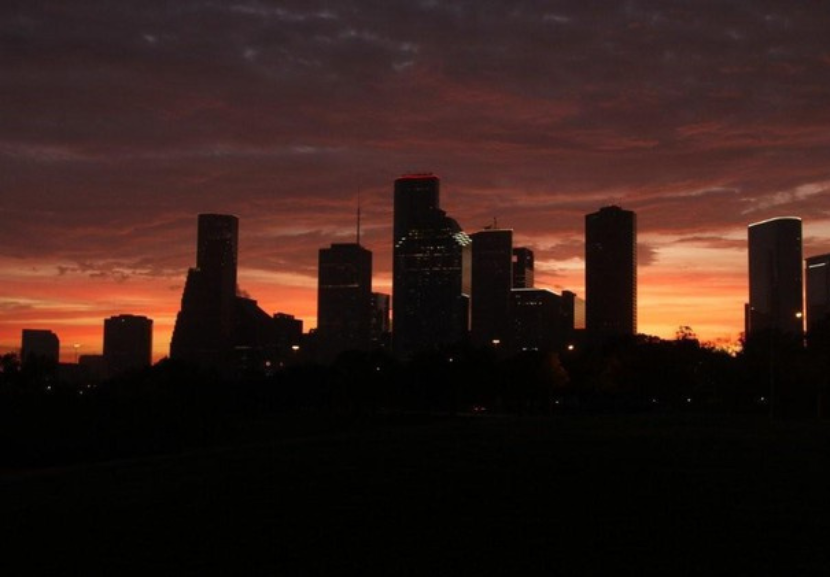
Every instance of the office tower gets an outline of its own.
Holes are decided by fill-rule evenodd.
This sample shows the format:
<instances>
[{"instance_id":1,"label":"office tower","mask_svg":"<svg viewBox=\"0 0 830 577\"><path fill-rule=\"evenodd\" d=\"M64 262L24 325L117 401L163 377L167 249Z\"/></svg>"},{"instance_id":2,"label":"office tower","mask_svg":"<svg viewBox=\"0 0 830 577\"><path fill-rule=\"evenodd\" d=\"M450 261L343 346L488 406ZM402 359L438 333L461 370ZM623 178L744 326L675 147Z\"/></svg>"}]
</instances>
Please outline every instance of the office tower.
<instances>
[{"instance_id":1,"label":"office tower","mask_svg":"<svg viewBox=\"0 0 830 577\"><path fill-rule=\"evenodd\" d=\"M416 174L399 177L394 184L393 285L393 348L398 355L406 355L464 341L467 335L469 318L470 262L470 240L455 220L447 216L439 204L439 178L431 174Z\"/></svg>"},{"instance_id":2,"label":"office tower","mask_svg":"<svg viewBox=\"0 0 830 577\"><path fill-rule=\"evenodd\" d=\"M111 376L137 369L145 368L151 365L152 359L152 331L153 321L145 316L140 316L125 314L111 317L104 320L104 331L103 354L107 374Z\"/></svg>"},{"instance_id":3,"label":"office tower","mask_svg":"<svg viewBox=\"0 0 830 577\"><path fill-rule=\"evenodd\" d=\"M637 334L637 230L635 213L616 206L602 207L598 212L585 215L586 244L585 251L586 307L586 328L590 338L600 340L612 337Z\"/></svg>"},{"instance_id":4,"label":"office tower","mask_svg":"<svg viewBox=\"0 0 830 577\"><path fill-rule=\"evenodd\" d=\"M238 218L230 215L210 214L200 214L198 218L198 233L197 266L209 288L209 297L213 306L211 321L226 339L233 333L235 300L237 293Z\"/></svg>"},{"instance_id":5,"label":"office tower","mask_svg":"<svg viewBox=\"0 0 830 577\"><path fill-rule=\"evenodd\" d=\"M202 214L198 218L197 267L189 269L182 298L181 310L178 314L171 343L171 357L206 366L217 366L227 362L233 352L235 324L238 236L238 219L234 215Z\"/></svg>"},{"instance_id":6,"label":"office tower","mask_svg":"<svg viewBox=\"0 0 830 577\"><path fill-rule=\"evenodd\" d=\"M372 291L372 252L356 243L341 243L319 250L318 285L318 307L317 332L319 351L323 360L331 360L345 350L368 350L371 341Z\"/></svg>"},{"instance_id":7,"label":"office tower","mask_svg":"<svg viewBox=\"0 0 830 577\"><path fill-rule=\"evenodd\" d=\"M513 276L512 271L513 250L512 245L512 230L498 229L487 229L472 234L472 263L471 326L471 342L477 346L484 346L495 343L506 343L508 339L510 309L510 294Z\"/></svg>"},{"instance_id":8,"label":"office tower","mask_svg":"<svg viewBox=\"0 0 830 577\"><path fill-rule=\"evenodd\" d=\"M524 247L517 247L513 249L512 288L534 288L534 254L531 249Z\"/></svg>"},{"instance_id":9,"label":"office tower","mask_svg":"<svg viewBox=\"0 0 830 577\"><path fill-rule=\"evenodd\" d=\"M830 253L806 258L806 307L808 327L808 334L817 330L823 324L826 330L830 329Z\"/></svg>"},{"instance_id":10,"label":"office tower","mask_svg":"<svg viewBox=\"0 0 830 577\"><path fill-rule=\"evenodd\" d=\"M546 289L521 288L510 290L510 328L509 346L515 352L532 350L546 352L561 350L569 338L573 327L568 325L568 312L562 297Z\"/></svg>"},{"instance_id":11,"label":"office tower","mask_svg":"<svg viewBox=\"0 0 830 577\"><path fill-rule=\"evenodd\" d=\"M770 329L797 336L803 335L802 230L801 218L792 217L780 217L748 225L749 261L749 296L747 326L747 333L751 334Z\"/></svg>"},{"instance_id":12,"label":"office tower","mask_svg":"<svg viewBox=\"0 0 830 577\"><path fill-rule=\"evenodd\" d=\"M59 340L56 334L50 330L23 329L21 340L21 361L23 365L39 362L40 363L52 364L56 365L59 361L59 351L60 345Z\"/></svg>"},{"instance_id":13,"label":"office tower","mask_svg":"<svg viewBox=\"0 0 830 577\"><path fill-rule=\"evenodd\" d=\"M386 349L389 345L389 338L391 334L390 311L390 295L381 293L373 292L371 296L372 305L371 322L370 324L372 348L378 349L379 348Z\"/></svg>"}]
</instances>

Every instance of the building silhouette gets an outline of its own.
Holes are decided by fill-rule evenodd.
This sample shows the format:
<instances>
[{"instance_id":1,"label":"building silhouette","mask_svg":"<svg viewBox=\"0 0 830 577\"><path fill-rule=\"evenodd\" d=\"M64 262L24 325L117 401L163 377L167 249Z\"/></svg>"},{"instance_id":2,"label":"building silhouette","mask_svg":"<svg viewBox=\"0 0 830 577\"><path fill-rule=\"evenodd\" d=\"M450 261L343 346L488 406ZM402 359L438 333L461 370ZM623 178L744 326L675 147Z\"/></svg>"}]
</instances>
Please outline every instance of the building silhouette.
<instances>
[{"instance_id":1,"label":"building silhouette","mask_svg":"<svg viewBox=\"0 0 830 577\"><path fill-rule=\"evenodd\" d=\"M502 229L487 229L472 234L472 247L471 338L472 343L477 346L483 346L494 343L506 343L509 335L510 305L510 294L513 279L512 266L513 257L512 230Z\"/></svg>"},{"instance_id":2,"label":"building silhouette","mask_svg":"<svg viewBox=\"0 0 830 577\"><path fill-rule=\"evenodd\" d=\"M276 353L275 362L284 362L296 355L302 343L303 335L303 321L288 313L279 312L273 315L273 325L275 337Z\"/></svg>"},{"instance_id":3,"label":"building silhouette","mask_svg":"<svg viewBox=\"0 0 830 577\"><path fill-rule=\"evenodd\" d=\"M286 347L293 351L300 339L294 333L302 331L302 322L282 312L272 316L259 307L256 300L237 293L238 220L236 216L216 214L203 214L198 216L197 266L189 269L171 343L171 358L218 370L225 376L238 377L265 372L287 357Z\"/></svg>"},{"instance_id":4,"label":"building silhouette","mask_svg":"<svg viewBox=\"0 0 830 577\"><path fill-rule=\"evenodd\" d=\"M390 314L391 302L391 298L389 294L373 292L371 296L372 301L371 308L372 309L370 326L372 349L387 349L390 347L391 329Z\"/></svg>"},{"instance_id":5,"label":"building silhouette","mask_svg":"<svg viewBox=\"0 0 830 577\"><path fill-rule=\"evenodd\" d=\"M826 328L830 328L830 253L806 258L806 305L808 334L817 330L822 325Z\"/></svg>"},{"instance_id":6,"label":"building silhouette","mask_svg":"<svg viewBox=\"0 0 830 577\"><path fill-rule=\"evenodd\" d=\"M796 336L803 336L803 299L802 223L799 217L779 217L748 225L749 291L749 302L747 308L746 329L747 335L767 330L773 330Z\"/></svg>"},{"instance_id":7,"label":"building silhouette","mask_svg":"<svg viewBox=\"0 0 830 577\"><path fill-rule=\"evenodd\" d=\"M52 330L28 329L23 329L21 336L21 361L23 365L38 363L50 365L57 365L59 361L59 354L60 344L58 336Z\"/></svg>"},{"instance_id":8,"label":"building silhouette","mask_svg":"<svg viewBox=\"0 0 830 577\"><path fill-rule=\"evenodd\" d=\"M585 234L586 328L590 339L598 340L636 334L637 330L637 236L636 213L615 206L608 206L585 216Z\"/></svg>"},{"instance_id":9,"label":"building silhouette","mask_svg":"<svg viewBox=\"0 0 830 577\"><path fill-rule=\"evenodd\" d=\"M470 278L470 240L455 220L447 216L439 204L439 178L432 174L413 174L400 177L394 183L393 270L393 347L397 355L407 356L415 352L438 348L465 340L468 334Z\"/></svg>"},{"instance_id":10,"label":"building silhouette","mask_svg":"<svg viewBox=\"0 0 830 577\"><path fill-rule=\"evenodd\" d=\"M206 366L215 366L225 364L232 358L236 325L236 300L238 233L238 218L232 215L210 214L199 214L198 219L197 260L196 267L189 270L171 342L171 358L183 360Z\"/></svg>"},{"instance_id":11,"label":"building silhouette","mask_svg":"<svg viewBox=\"0 0 830 577\"><path fill-rule=\"evenodd\" d=\"M534 288L534 254L532 250L526 247L517 247L513 249L512 288Z\"/></svg>"},{"instance_id":12,"label":"building silhouette","mask_svg":"<svg viewBox=\"0 0 830 577\"><path fill-rule=\"evenodd\" d=\"M122 314L105 319L104 324L103 355L106 374L110 376L119 374L129 371L149 367L152 362L152 333L153 321L147 317L127 314Z\"/></svg>"},{"instance_id":13,"label":"building silhouette","mask_svg":"<svg viewBox=\"0 0 830 577\"><path fill-rule=\"evenodd\" d=\"M357 243L338 243L319 250L318 283L318 306L317 333L319 352L323 360L331 360L345 350L367 350L371 347L372 325L372 252Z\"/></svg>"},{"instance_id":14,"label":"building silhouette","mask_svg":"<svg viewBox=\"0 0 830 577\"><path fill-rule=\"evenodd\" d=\"M573 342L575 331L583 327L579 324L584 322L584 302L568 290L559 295L547 289L533 288L517 288L510 291L510 329L509 346L512 352L532 351L553 352L562 351Z\"/></svg>"}]
</instances>

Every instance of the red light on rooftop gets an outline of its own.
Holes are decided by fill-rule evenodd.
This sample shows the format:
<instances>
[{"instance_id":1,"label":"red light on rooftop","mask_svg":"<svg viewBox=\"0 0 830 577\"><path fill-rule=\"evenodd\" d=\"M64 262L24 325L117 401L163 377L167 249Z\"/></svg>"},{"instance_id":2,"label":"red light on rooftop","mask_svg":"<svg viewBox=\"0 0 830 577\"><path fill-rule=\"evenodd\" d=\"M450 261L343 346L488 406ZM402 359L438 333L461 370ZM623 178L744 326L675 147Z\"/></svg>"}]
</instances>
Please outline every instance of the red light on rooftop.
<instances>
[{"instance_id":1,"label":"red light on rooftop","mask_svg":"<svg viewBox=\"0 0 830 577\"><path fill-rule=\"evenodd\" d=\"M395 180L424 180L433 179L437 180L438 176L433 173L411 173L409 174L405 174L401 176Z\"/></svg>"}]
</instances>

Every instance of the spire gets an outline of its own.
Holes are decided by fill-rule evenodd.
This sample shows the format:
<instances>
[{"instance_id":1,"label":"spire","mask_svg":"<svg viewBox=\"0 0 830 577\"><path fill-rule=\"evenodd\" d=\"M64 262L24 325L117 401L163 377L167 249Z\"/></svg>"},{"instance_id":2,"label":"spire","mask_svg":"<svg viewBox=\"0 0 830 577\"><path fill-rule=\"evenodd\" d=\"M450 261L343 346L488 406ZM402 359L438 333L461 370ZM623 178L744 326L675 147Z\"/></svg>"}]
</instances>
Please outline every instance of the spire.
<instances>
[{"instance_id":1,"label":"spire","mask_svg":"<svg viewBox=\"0 0 830 577\"><path fill-rule=\"evenodd\" d=\"M357 203L356 234L356 243L360 246L361 220L361 208L360 193L360 189L358 189Z\"/></svg>"}]
</instances>

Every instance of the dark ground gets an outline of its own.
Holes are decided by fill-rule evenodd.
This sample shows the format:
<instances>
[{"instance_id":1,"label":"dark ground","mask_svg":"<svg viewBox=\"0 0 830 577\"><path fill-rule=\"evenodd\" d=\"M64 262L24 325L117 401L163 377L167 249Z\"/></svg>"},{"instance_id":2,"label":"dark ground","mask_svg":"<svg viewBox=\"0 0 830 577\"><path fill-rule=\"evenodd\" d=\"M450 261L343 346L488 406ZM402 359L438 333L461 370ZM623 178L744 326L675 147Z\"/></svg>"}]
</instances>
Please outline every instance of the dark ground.
<instances>
[{"instance_id":1,"label":"dark ground","mask_svg":"<svg viewBox=\"0 0 830 577\"><path fill-rule=\"evenodd\" d=\"M254 434L260 440L247 446L28 472L4 472L0 478L0 506L8 536L0 540L2 574L109 575L339 575L512 575L541 574L830 575L830 424L814 422L771 423L759 417L653 416L572 416L548 418L477 417L364 420L324 434L295 436L263 427Z\"/></svg>"}]
</instances>

